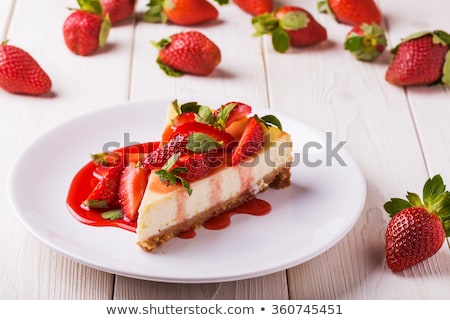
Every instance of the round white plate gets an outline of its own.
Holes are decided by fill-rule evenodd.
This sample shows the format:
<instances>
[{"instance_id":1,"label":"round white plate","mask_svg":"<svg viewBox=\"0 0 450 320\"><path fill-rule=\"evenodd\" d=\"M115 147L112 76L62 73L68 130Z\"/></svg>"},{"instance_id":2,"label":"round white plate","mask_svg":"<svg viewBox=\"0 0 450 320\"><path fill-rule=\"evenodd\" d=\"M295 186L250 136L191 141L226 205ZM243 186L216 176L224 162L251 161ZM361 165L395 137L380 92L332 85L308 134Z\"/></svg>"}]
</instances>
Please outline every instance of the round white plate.
<instances>
[{"instance_id":1,"label":"round white plate","mask_svg":"<svg viewBox=\"0 0 450 320\"><path fill-rule=\"evenodd\" d=\"M32 143L18 159L10 175L8 184L10 201L18 217L30 232L42 242L63 254L86 265L105 271L135 278L167 282L197 283L231 281L264 275L292 267L315 257L331 247L347 234L356 222L364 206L366 193L365 181L357 165L345 150L336 144L331 145L330 136L300 121L294 120L267 109L252 109L260 116L270 113L277 115L283 123L284 129L292 135L296 160L292 170L292 186L281 190L269 190L257 197L270 201L273 211L265 216L238 215L233 217L231 227L218 231L199 229L195 238L183 240L177 237L150 254L136 245L134 233L114 227L95 227L80 223L69 212L66 205L67 191L74 175L83 165L90 161L90 154L101 151L106 147L120 147L131 144L159 140L169 101L150 101L129 103L100 110L80 116L49 131Z\"/></svg>"}]
</instances>

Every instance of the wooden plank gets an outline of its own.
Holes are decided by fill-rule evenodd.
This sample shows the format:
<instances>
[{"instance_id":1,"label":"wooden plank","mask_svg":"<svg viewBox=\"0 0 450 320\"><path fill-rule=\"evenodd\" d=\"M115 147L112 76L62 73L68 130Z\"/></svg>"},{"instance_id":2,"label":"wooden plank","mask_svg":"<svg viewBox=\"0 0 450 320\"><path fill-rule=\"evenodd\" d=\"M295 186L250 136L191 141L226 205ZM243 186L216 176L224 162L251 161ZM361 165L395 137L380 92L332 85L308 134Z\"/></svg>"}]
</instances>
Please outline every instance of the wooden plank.
<instances>
[{"instance_id":1,"label":"wooden plank","mask_svg":"<svg viewBox=\"0 0 450 320\"><path fill-rule=\"evenodd\" d=\"M349 27L335 22L328 16L318 14L313 4L304 4L305 8L309 9L328 30L329 41L315 47L292 50L284 55L274 53L267 38L265 47L268 75L270 101L273 106L293 116L307 121L325 131L331 131L336 141L347 141L346 148L359 163L368 185L368 193L365 207L359 220L351 232L332 249L312 260L288 271L290 297L294 299L355 299L424 298L428 299L448 297L450 293L444 292L440 283L450 281L444 276L448 273L449 251L445 247L434 257L400 275L390 272L384 261L384 233L388 218L381 205L391 197L404 195L407 190L420 190L428 174L421 152L420 144L416 136L416 130L404 91L393 87L385 82L384 75L390 57L387 53L374 63L364 63L357 61L341 47ZM402 1L396 1L385 14L390 18L394 11L411 18L400 9Z\"/></svg>"},{"instance_id":2,"label":"wooden plank","mask_svg":"<svg viewBox=\"0 0 450 320\"><path fill-rule=\"evenodd\" d=\"M249 23L250 17L233 5L220 7L220 20L214 23L193 28L186 28L173 25L157 25L138 22L136 27L131 94L132 100L146 100L150 99L170 101L175 98L185 102L193 100L203 103L237 101L242 101L253 105L267 107L267 95L264 77L264 66L261 57L260 39L251 38L252 30ZM114 298L119 299L129 298L136 299L245 299L249 298L270 299L287 299L286 277L284 272L278 272L261 278L225 283L191 285L187 284L168 284L135 280L118 276L116 282ZM182 30L195 29L203 33L215 42L222 50L222 62L212 75L208 77L198 77L187 75L180 78L170 78L163 74L156 63L157 50L151 46L150 41L156 41ZM146 7L141 5L138 11L143 12Z\"/></svg>"},{"instance_id":3,"label":"wooden plank","mask_svg":"<svg viewBox=\"0 0 450 320\"><path fill-rule=\"evenodd\" d=\"M10 19L15 2L15 0L4 0L2 4L2 9L0 12L0 41L7 39L7 32L9 25Z\"/></svg>"},{"instance_id":4,"label":"wooden plank","mask_svg":"<svg viewBox=\"0 0 450 320\"><path fill-rule=\"evenodd\" d=\"M129 93L129 70L133 29L131 21L111 30L108 46L91 57L80 57L73 54L66 48L62 35L63 22L70 13L66 8L76 6L76 1L53 1L40 3L30 0L17 0L8 30L9 43L19 46L33 55L53 80L53 93L45 97L31 97L15 95L0 91L0 125L5 129L1 131L3 146L12 157L1 157L1 178L4 182L16 156L41 133L49 128L77 115L97 108L127 100ZM16 219L8 203L6 186L3 186L0 196L0 209L4 213L0 230L1 240L0 254L5 262L0 270L0 278L2 282L0 297L20 299L107 299L111 297L114 279L113 275L83 266L47 248L31 236ZM2 15L5 7L2 3ZM32 182L39 184L47 182Z\"/></svg>"}]
</instances>

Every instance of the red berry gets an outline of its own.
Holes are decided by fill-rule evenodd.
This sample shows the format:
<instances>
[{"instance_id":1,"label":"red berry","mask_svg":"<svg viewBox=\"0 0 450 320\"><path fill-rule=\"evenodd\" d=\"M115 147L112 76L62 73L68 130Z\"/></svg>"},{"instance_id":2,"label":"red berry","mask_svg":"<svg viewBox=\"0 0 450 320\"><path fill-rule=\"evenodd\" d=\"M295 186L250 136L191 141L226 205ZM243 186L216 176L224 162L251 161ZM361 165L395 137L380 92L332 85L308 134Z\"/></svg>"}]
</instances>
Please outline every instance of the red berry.
<instances>
[{"instance_id":1,"label":"red berry","mask_svg":"<svg viewBox=\"0 0 450 320\"><path fill-rule=\"evenodd\" d=\"M138 214L138 210L146 188L148 179L148 174L147 170L140 166L132 164L124 168L120 180L118 191L118 195L120 203L124 217L124 219L131 222L137 220Z\"/></svg>"},{"instance_id":2,"label":"red berry","mask_svg":"<svg viewBox=\"0 0 450 320\"><path fill-rule=\"evenodd\" d=\"M274 1L272 0L233 0L234 3L240 8L244 11L251 15L255 16L271 12L273 9L274 5Z\"/></svg>"},{"instance_id":3,"label":"red berry","mask_svg":"<svg viewBox=\"0 0 450 320\"><path fill-rule=\"evenodd\" d=\"M144 20L148 22L164 22L169 21L174 24L187 26L200 24L214 20L218 17L218 10L210 3L206 0L172 0L170 1L152 1L148 4L149 10L144 15Z\"/></svg>"},{"instance_id":4,"label":"red berry","mask_svg":"<svg viewBox=\"0 0 450 320\"><path fill-rule=\"evenodd\" d=\"M321 0L319 3L319 11L326 12L332 14L338 22L351 25L361 25L363 22L368 24L375 23L381 26L382 19L382 15L374 0Z\"/></svg>"},{"instance_id":5,"label":"red berry","mask_svg":"<svg viewBox=\"0 0 450 320\"><path fill-rule=\"evenodd\" d=\"M450 35L442 31L436 31L432 32L425 32L412 35L403 40L397 47L392 50L394 55L392 61L387 70L385 77L388 82L392 84L401 86L418 85L429 85L439 83L443 83L450 84L450 72L449 68L445 68L446 56L449 49L450 39Z\"/></svg>"},{"instance_id":6,"label":"red berry","mask_svg":"<svg viewBox=\"0 0 450 320\"><path fill-rule=\"evenodd\" d=\"M344 48L353 54L358 60L369 61L375 60L376 58L380 56L385 49L387 44L387 40L385 35L385 31L381 27L374 23L369 25L370 24L363 23L362 25L354 26L348 33L344 44Z\"/></svg>"},{"instance_id":7,"label":"red berry","mask_svg":"<svg viewBox=\"0 0 450 320\"><path fill-rule=\"evenodd\" d=\"M440 175L436 175L432 179L428 179L423 188L423 201L417 194L408 192L406 200L398 198L393 198L384 205L385 210L389 213L392 218L389 222L386 229L386 241L385 245L386 255L386 262L390 269L397 272L408 268L434 255L441 247L447 235L450 235L450 193L444 189L446 188Z\"/></svg>"},{"instance_id":8,"label":"red berry","mask_svg":"<svg viewBox=\"0 0 450 320\"><path fill-rule=\"evenodd\" d=\"M412 207L403 210L396 214L390 221L387 227L386 236L386 260L389 268L395 271L401 271L414 265L434 255L441 248L443 243L446 238L444 228L440 219L437 215L429 213L425 208L416 207Z\"/></svg>"},{"instance_id":9,"label":"red berry","mask_svg":"<svg viewBox=\"0 0 450 320\"><path fill-rule=\"evenodd\" d=\"M121 21L131 16L134 12L135 8L136 0L100 0L101 4L103 8L103 13L104 15L108 14L110 19L113 24Z\"/></svg>"},{"instance_id":10,"label":"red berry","mask_svg":"<svg viewBox=\"0 0 450 320\"><path fill-rule=\"evenodd\" d=\"M76 10L69 15L66 19L63 26L63 31L65 43L69 50L78 55L86 56L91 54L99 48L105 45L109 32L111 23L109 18L103 17L102 13L101 6L85 9L83 8Z\"/></svg>"},{"instance_id":11,"label":"red berry","mask_svg":"<svg viewBox=\"0 0 450 320\"><path fill-rule=\"evenodd\" d=\"M256 154L259 150L263 148L265 139L264 136L264 132L259 121L255 117L251 117L249 120L240 140L238 145L234 151L232 155L232 165L238 165L246 157L252 156Z\"/></svg>"},{"instance_id":12,"label":"red berry","mask_svg":"<svg viewBox=\"0 0 450 320\"><path fill-rule=\"evenodd\" d=\"M215 43L211 41L208 37L197 31L187 31L178 33L173 35L168 38L162 40L155 44L159 51L157 62L165 73L170 76L180 76L186 73L201 76L206 76L212 73L216 67L221 61L221 54L220 50Z\"/></svg>"},{"instance_id":13,"label":"red berry","mask_svg":"<svg viewBox=\"0 0 450 320\"><path fill-rule=\"evenodd\" d=\"M0 87L9 92L22 94L37 95L48 93L51 89L52 85L52 81L47 74L30 54L22 49L14 46L8 45L6 41L0 44Z\"/></svg>"}]
</instances>

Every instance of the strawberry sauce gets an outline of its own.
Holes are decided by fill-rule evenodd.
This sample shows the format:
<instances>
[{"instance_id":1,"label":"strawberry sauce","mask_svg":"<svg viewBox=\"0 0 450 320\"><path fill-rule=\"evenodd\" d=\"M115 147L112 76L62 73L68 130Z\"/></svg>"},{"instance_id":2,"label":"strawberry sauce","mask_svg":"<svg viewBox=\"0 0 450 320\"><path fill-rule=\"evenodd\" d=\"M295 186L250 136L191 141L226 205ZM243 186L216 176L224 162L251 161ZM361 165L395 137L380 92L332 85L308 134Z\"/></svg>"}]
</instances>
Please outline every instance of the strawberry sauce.
<instances>
[{"instance_id":1,"label":"strawberry sauce","mask_svg":"<svg viewBox=\"0 0 450 320\"><path fill-rule=\"evenodd\" d=\"M70 213L80 222L88 225L100 227L109 226L121 228L132 232L136 232L136 222L130 222L123 219L111 220L102 218L101 213L108 210L94 210L83 207L82 203L87 197L97 182L97 178L94 177L95 164L91 161L85 165L77 172L72 181L69 189L66 201ZM228 227L231 223L231 217L236 214L248 214L256 216L261 216L267 214L271 211L271 204L264 200L255 198L240 206L230 210L210 219L203 224L204 228L211 230L220 230ZM153 142L149 143L128 147L121 149L115 151L119 152L128 152L132 148L136 148L147 153L158 146L160 142ZM188 239L196 236L195 230L189 230L180 234L178 238Z\"/></svg>"}]
</instances>

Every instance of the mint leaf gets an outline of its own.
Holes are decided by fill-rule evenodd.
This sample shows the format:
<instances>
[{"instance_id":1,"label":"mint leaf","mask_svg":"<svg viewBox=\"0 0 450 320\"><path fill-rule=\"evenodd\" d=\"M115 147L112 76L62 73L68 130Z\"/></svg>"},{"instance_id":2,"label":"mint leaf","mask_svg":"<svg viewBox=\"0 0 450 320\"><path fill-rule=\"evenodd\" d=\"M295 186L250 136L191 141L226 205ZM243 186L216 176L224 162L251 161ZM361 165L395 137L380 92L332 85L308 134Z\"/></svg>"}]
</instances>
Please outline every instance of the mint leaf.
<instances>
[{"instance_id":1,"label":"mint leaf","mask_svg":"<svg viewBox=\"0 0 450 320\"><path fill-rule=\"evenodd\" d=\"M407 208L411 207L411 204L407 201L403 199L397 198L392 198L392 199L384 204L384 208L388 214L392 217L397 213Z\"/></svg>"},{"instance_id":2,"label":"mint leaf","mask_svg":"<svg viewBox=\"0 0 450 320\"><path fill-rule=\"evenodd\" d=\"M282 131L282 125L280 121L276 116L272 115L266 115L260 118L259 119L256 115L254 116L258 118L257 119L263 122L266 126L266 127L273 126L277 127L278 129Z\"/></svg>"},{"instance_id":3,"label":"mint leaf","mask_svg":"<svg viewBox=\"0 0 450 320\"><path fill-rule=\"evenodd\" d=\"M217 140L210 136L206 134L200 132L196 132L191 134L188 136L188 141L186 146L188 150L193 152L196 153L203 153L208 152L214 150L220 149L222 146Z\"/></svg>"},{"instance_id":4,"label":"mint leaf","mask_svg":"<svg viewBox=\"0 0 450 320\"><path fill-rule=\"evenodd\" d=\"M123 218L123 213L121 209L117 209L113 210L110 210L102 213L101 216L103 219L108 220L112 220L110 221L117 220Z\"/></svg>"},{"instance_id":5,"label":"mint leaf","mask_svg":"<svg viewBox=\"0 0 450 320\"><path fill-rule=\"evenodd\" d=\"M230 114L237 104L235 103L230 103L226 105L225 105L220 108L218 113L216 117L216 126L220 127L221 128L225 128L225 126Z\"/></svg>"},{"instance_id":6,"label":"mint leaf","mask_svg":"<svg viewBox=\"0 0 450 320\"><path fill-rule=\"evenodd\" d=\"M209 124L214 125L215 121L215 117L210 107L206 106L199 106L199 108L195 120L198 122L205 123Z\"/></svg>"},{"instance_id":7,"label":"mint leaf","mask_svg":"<svg viewBox=\"0 0 450 320\"><path fill-rule=\"evenodd\" d=\"M181 113L186 113L190 112L194 113L198 113L200 106L197 102L189 102L182 104L180 107Z\"/></svg>"}]
</instances>

